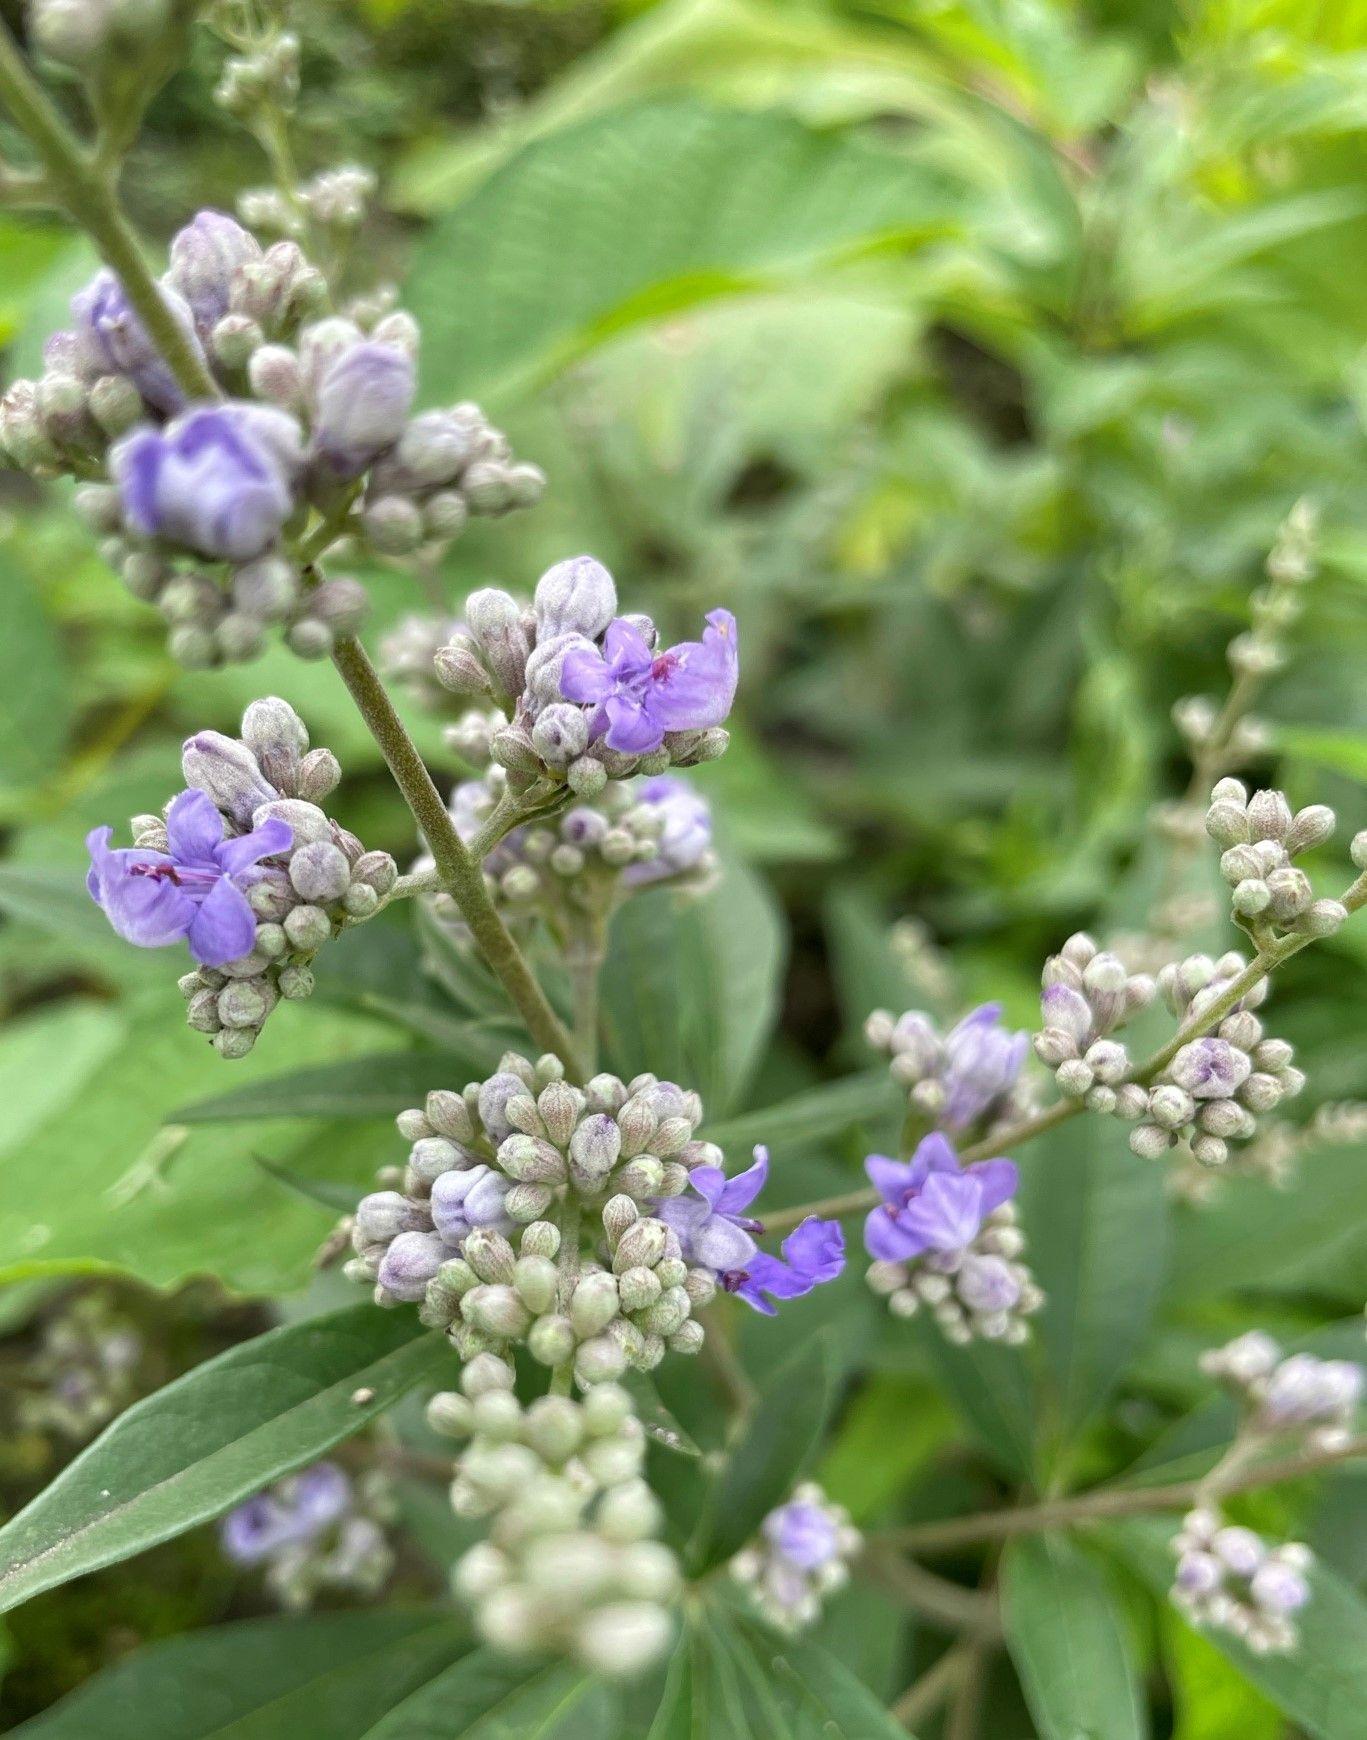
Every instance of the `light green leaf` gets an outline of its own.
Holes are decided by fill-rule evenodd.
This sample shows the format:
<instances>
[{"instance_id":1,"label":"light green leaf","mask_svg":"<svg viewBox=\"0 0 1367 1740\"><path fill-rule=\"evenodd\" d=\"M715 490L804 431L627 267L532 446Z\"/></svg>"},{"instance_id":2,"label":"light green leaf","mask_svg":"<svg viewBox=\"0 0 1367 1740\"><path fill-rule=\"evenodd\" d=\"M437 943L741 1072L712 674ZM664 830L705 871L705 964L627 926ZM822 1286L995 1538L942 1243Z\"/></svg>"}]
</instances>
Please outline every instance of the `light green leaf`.
<instances>
[{"instance_id":1,"label":"light green leaf","mask_svg":"<svg viewBox=\"0 0 1367 1740\"><path fill-rule=\"evenodd\" d=\"M1285 1730L1278 1710L1228 1663L1205 1637L1188 1627L1173 1611L1163 1622L1163 1646L1168 1678L1173 1690L1176 1716L1171 1740L1227 1740L1236 1734L1239 1740L1280 1740Z\"/></svg>"},{"instance_id":2,"label":"light green leaf","mask_svg":"<svg viewBox=\"0 0 1367 1740\"><path fill-rule=\"evenodd\" d=\"M179 1107L170 1115L173 1123L194 1124L277 1118L375 1119L392 1117L403 1109L421 1105L430 1090L441 1087L462 1088L467 1081L491 1071L502 1048L484 1036L462 1056L435 1051L399 1052L359 1057L340 1063L319 1065L266 1079Z\"/></svg>"},{"instance_id":3,"label":"light green leaf","mask_svg":"<svg viewBox=\"0 0 1367 1740\"><path fill-rule=\"evenodd\" d=\"M5 599L5 631L0 637L0 692L24 703L0 708L0 809L8 809L18 794L38 784L54 769L60 757L71 722L71 685L57 625L47 612L32 582L16 563L10 550L0 551L0 583Z\"/></svg>"},{"instance_id":4,"label":"light green leaf","mask_svg":"<svg viewBox=\"0 0 1367 1740\"><path fill-rule=\"evenodd\" d=\"M1046 1535L1010 1542L1002 1561L1002 1607L1006 1641L1043 1740L1141 1740L1150 1731L1122 1611L1101 1569L1080 1547L1063 1537Z\"/></svg>"},{"instance_id":5,"label":"light green leaf","mask_svg":"<svg viewBox=\"0 0 1367 1740\"><path fill-rule=\"evenodd\" d=\"M706 1135L724 1149L742 1151L762 1141L778 1152L821 1143L861 1125L887 1125L905 1102L884 1069L848 1077L803 1091L775 1105L740 1114L708 1125ZM859 1183L852 1179L850 1188L859 1188Z\"/></svg>"},{"instance_id":6,"label":"light green leaf","mask_svg":"<svg viewBox=\"0 0 1367 1740\"><path fill-rule=\"evenodd\" d=\"M864 1384L843 1416L838 1432L825 1453L818 1472L819 1482L830 1497L847 1508L857 1523L872 1517L913 1480L955 1432L954 1417L942 1398L924 1382L876 1377Z\"/></svg>"},{"instance_id":7,"label":"light green leaf","mask_svg":"<svg viewBox=\"0 0 1367 1740\"><path fill-rule=\"evenodd\" d=\"M704 1513L689 1551L694 1570L700 1572L727 1560L755 1533L766 1514L787 1498L817 1444L834 1400L834 1372L829 1337L820 1332L770 1376L707 1497Z\"/></svg>"},{"instance_id":8,"label":"light green leaf","mask_svg":"<svg viewBox=\"0 0 1367 1740\"><path fill-rule=\"evenodd\" d=\"M731 1622L730 1615L713 1615L704 1607L688 1613L670 1662L663 1695L646 1740L713 1740L713 1736L744 1736L748 1740L782 1740L774 1729L754 1730L746 1706L745 1690L726 1631Z\"/></svg>"},{"instance_id":9,"label":"light green leaf","mask_svg":"<svg viewBox=\"0 0 1367 1740\"><path fill-rule=\"evenodd\" d=\"M768 888L744 865L727 863L716 885L702 898L683 898L667 889L648 892L627 902L613 921L602 989L607 1065L627 1079L644 1070L695 1087L712 1114L723 1114L736 1103L769 1038L775 1017L785 950L783 922Z\"/></svg>"},{"instance_id":10,"label":"light green leaf","mask_svg":"<svg viewBox=\"0 0 1367 1740\"><path fill-rule=\"evenodd\" d=\"M124 1413L0 1532L0 1612L86 1572L115 1563L222 1513L277 1477L306 1464L383 1412L414 1385L451 1363L450 1349L407 1312L388 1313L363 1303L324 1317L281 1327L208 1361Z\"/></svg>"},{"instance_id":11,"label":"light green leaf","mask_svg":"<svg viewBox=\"0 0 1367 1740\"><path fill-rule=\"evenodd\" d=\"M468 1656L420 1688L366 1733L366 1740L510 1740L611 1740L618 1731L615 1700L606 1685L568 1662L535 1667L482 1650Z\"/></svg>"},{"instance_id":12,"label":"light green leaf","mask_svg":"<svg viewBox=\"0 0 1367 1740\"><path fill-rule=\"evenodd\" d=\"M256 1620L190 1633L142 1649L94 1677L50 1711L14 1731L31 1740L217 1740L370 1740L376 1720L438 1672L459 1652L464 1627L446 1611L420 1611Z\"/></svg>"}]
</instances>

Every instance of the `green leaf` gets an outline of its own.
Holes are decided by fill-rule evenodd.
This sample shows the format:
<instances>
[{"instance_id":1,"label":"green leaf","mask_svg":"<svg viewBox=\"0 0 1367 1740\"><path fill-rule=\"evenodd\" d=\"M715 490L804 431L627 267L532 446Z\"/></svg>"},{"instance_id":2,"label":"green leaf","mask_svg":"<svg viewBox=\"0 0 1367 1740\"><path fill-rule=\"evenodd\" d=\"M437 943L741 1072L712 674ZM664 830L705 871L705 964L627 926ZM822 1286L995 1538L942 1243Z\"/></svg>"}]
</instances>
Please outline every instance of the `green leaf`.
<instances>
[{"instance_id":1,"label":"green leaf","mask_svg":"<svg viewBox=\"0 0 1367 1740\"><path fill-rule=\"evenodd\" d=\"M1360 732L1302 728L1282 725L1277 727L1275 741L1278 748L1292 759L1344 775L1359 782L1367 780L1367 734Z\"/></svg>"},{"instance_id":2,"label":"green leaf","mask_svg":"<svg viewBox=\"0 0 1367 1740\"><path fill-rule=\"evenodd\" d=\"M169 1116L175 1123L194 1124L273 1118L380 1119L422 1104L428 1091L441 1087L462 1088L467 1081L492 1070L501 1048L487 1041L463 1056L433 1051L400 1052L358 1057L341 1063L320 1065L272 1077L182 1106Z\"/></svg>"},{"instance_id":3,"label":"green leaf","mask_svg":"<svg viewBox=\"0 0 1367 1740\"><path fill-rule=\"evenodd\" d=\"M701 1572L728 1559L756 1532L765 1515L788 1496L820 1438L834 1398L833 1360L828 1336L820 1332L775 1371L762 1388L755 1405L710 1492L690 1553L695 1571Z\"/></svg>"},{"instance_id":4,"label":"green leaf","mask_svg":"<svg viewBox=\"0 0 1367 1740\"><path fill-rule=\"evenodd\" d=\"M770 1107L743 1113L707 1126L707 1137L724 1149L742 1151L761 1141L778 1151L816 1144L863 1124L885 1123L904 1105L904 1098L883 1069L827 1083L801 1092Z\"/></svg>"},{"instance_id":5,"label":"green leaf","mask_svg":"<svg viewBox=\"0 0 1367 1740\"><path fill-rule=\"evenodd\" d=\"M1229 1634L1212 1628L1207 1634L1209 1641L1287 1716L1316 1740L1361 1740L1367 1697L1367 1604L1349 1584L1321 1563L1310 1569L1311 1600L1296 1617L1301 1641L1289 1655L1255 1655ZM1158 1599L1165 1601L1172 1577L1171 1538L1175 1523L1135 1519L1106 1527L1103 1535L1131 1562Z\"/></svg>"},{"instance_id":6,"label":"green leaf","mask_svg":"<svg viewBox=\"0 0 1367 1740\"><path fill-rule=\"evenodd\" d=\"M618 1731L615 1700L607 1687L574 1665L561 1662L535 1668L482 1650L469 1655L412 1694L365 1734L367 1740L520 1740L610 1740Z\"/></svg>"},{"instance_id":7,"label":"green leaf","mask_svg":"<svg viewBox=\"0 0 1367 1740\"><path fill-rule=\"evenodd\" d=\"M972 1429L984 1453L1005 1472L1021 1479L1030 1479L1035 1471L1035 1438L1037 1418L1034 1387L1028 1355L1030 1350L977 1341L964 1346L950 1345L934 1324L925 1321L902 1326L903 1332L916 1336L938 1381L961 1418Z\"/></svg>"},{"instance_id":8,"label":"green leaf","mask_svg":"<svg viewBox=\"0 0 1367 1740\"><path fill-rule=\"evenodd\" d=\"M865 1685L836 1658L806 1639L790 1647L753 1624L745 1624L738 1629L754 1657L756 1671L773 1689L788 1719L777 1740L907 1740L907 1730L883 1707Z\"/></svg>"},{"instance_id":9,"label":"green leaf","mask_svg":"<svg viewBox=\"0 0 1367 1740\"><path fill-rule=\"evenodd\" d=\"M780 1740L773 1730L763 1733L751 1728L740 1674L724 1628L731 1622L727 1614L719 1614L715 1620L705 1607L688 1613L670 1662L662 1698L646 1740L711 1740L715 1736L743 1737L747 1740Z\"/></svg>"},{"instance_id":10,"label":"green leaf","mask_svg":"<svg viewBox=\"0 0 1367 1740\"><path fill-rule=\"evenodd\" d=\"M304 1199L335 1214L346 1215L354 1211L358 1199L356 1190L353 1186L324 1179L314 1179L300 1173L261 1154L253 1154L254 1161L266 1174L285 1189Z\"/></svg>"},{"instance_id":11,"label":"green leaf","mask_svg":"<svg viewBox=\"0 0 1367 1740\"><path fill-rule=\"evenodd\" d=\"M222 1513L277 1477L306 1464L383 1412L414 1385L450 1363L450 1349L406 1312L387 1313L363 1303L323 1317L281 1327L210 1360L127 1411L0 1532L0 1612L76 1576L115 1563Z\"/></svg>"},{"instance_id":12,"label":"green leaf","mask_svg":"<svg viewBox=\"0 0 1367 1740\"><path fill-rule=\"evenodd\" d=\"M23 698L23 706L0 709L0 810L9 809L19 794L43 781L58 764L71 723L71 684L58 631L31 582L14 561L11 550L0 551L0 584L5 596L5 632L0 637L0 693Z\"/></svg>"},{"instance_id":13,"label":"green leaf","mask_svg":"<svg viewBox=\"0 0 1367 1740\"><path fill-rule=\"evenodd\" d=\"M941 1397L925 1383L896 1378L874 1377L863 1385L842 1418L840 1427L819 1465L818 1480L830 1498L848 1508L854 1521L860 1524L880 1511L926 1466L956 1430L953 1415Z\"/></svg>"},{"instance_id":14,"label":"green leaf","mask_svg":"<svg viewBox=\"0 0 1367 1740\"><path fill-rule=\"evenodd\" d=\"M1122 1611L1101 1568L1080 1548L1064 1537L1046 1535L1010 1542L1002 1560L1002 1610L1007 1643L1042 1740L1139 1740L1150 1731Z\"/></svg>"},{"instance_id":15,"label":"green leaf","mask_svg":"<svg viewBox=\"0 0 1367 1740\"><path fill-rule=\"evenodd\" d=\"M611 929L602 993L608 1066L626 1079L644 1070L695 1087L710 1112L721 1115L736 1103L768 1041L776 1015L785 944L783 923L770 891L745 866L732 861L706 896L690 899L663 888L635 897L618 912Z\"/></svg>"},{"instance_id":16,"label":"green leaf","mask_svg":"<svg viewBox=\"0 0 1367 1740\"><path fill-rule=\"evenodd\" d=\"M50 1711L15 1730L30 1740L231 1740L370 1740L376 1721L445 1666L460 1649L464 1627L447 1612L342 1613L319 1617L254 1620L187 1634L144 1648L92 1678Z\"/></svg>"},{"instance_id":17,"label":"green leaf","mask_svg":"<svg viewBox=\"0 0 1367 1740\"><path fill-rule=\"evenodd\" d=\"M611 337L714 298L789 284L887 236L925 235L945 228L947 201L936 182L904 156L835 133L817 134L778 114L746 115L683 98L648 103L593 118L527 147L428 234L416 257L405 300L424 328L426 389L434 396L474 395L495 405L537 387ZM450 295L453 271L459 274L461 296Z\"/></svg>"},{"instance_id":18,"label":"green leaf","mask_svg":"<svg viewBox=\"0 0 1367 1740\"><path fill-rule=\"evenodd\" d=\"M1282 1740L1284 1726L1277 1708L1243 1678L1203 1635L1187 1626L1174 1611L1165 1617L1162 1629L1165 1666L1174 1697L1175 1717L1172 1740L1227 1740L1236 1734L1239 1740Z\"/></svg>"},{"instance_id":19,"label":"green leaf","mask_svg":"<svg viewBox=\"0 0 1367 1740\"><path fill-rule=\"evenodd\" d=\"M1057 1430L1067 1439L1091 1418L1109 1394L1146 1333L1164 1284L1167 1250L1168 1212L1162 1170L1131 1155L1120 1127L1079 1118L1050 1135L1023 1171L1020 1207L1029 1242L1028 1259L1047 1298L1034 1323L1054 1386Z\"/></svg>"}]
</instances>

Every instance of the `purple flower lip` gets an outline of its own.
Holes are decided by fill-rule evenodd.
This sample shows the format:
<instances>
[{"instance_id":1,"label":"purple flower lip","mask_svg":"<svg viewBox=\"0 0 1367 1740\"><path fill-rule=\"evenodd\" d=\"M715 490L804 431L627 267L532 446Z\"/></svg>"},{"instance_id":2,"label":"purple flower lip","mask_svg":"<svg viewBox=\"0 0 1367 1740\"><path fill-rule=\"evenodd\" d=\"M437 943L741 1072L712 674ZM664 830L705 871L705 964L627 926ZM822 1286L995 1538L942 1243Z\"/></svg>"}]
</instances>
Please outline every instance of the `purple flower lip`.
<instances>
[{"instance_id":1,"label":"purple flower lip","mask_svg":"<svg viewBox=\"0 0 1367 1740\"><path fill-rule=\"evenodd\" d=\"M595 709L591 723L592 736L602 737L609 748L628 754L647 754L660 747L667 731L707 728L721 723L730 711L738 680L738 651L735 617L721 608L708 614L702 640L682 643L654 655L637 628L624 617L612 621L605 633L601 648L574 648L565 655L559 679L563 698Z\"/></svg>"},{"instance_id":2,"label":"purple flower lip","mask_svg":"<svg viewBox=\"0 0 1367 1740\"><path fill-rule=\"evenodd\" d=\"M1014 1195L1019 1180L1016 1166L1007 1159L993 1159L962 1167L949 1140L938 1132L925 1137L907 1164L874 1154L866 1162L866 1171L884 1199L869 1215L865 1224L865 1243L870 1255L881 1261L908 1261L929 1251L951 1252L965 1249L975 1239L988 1215Z\"/></svg>"}]
</instances>

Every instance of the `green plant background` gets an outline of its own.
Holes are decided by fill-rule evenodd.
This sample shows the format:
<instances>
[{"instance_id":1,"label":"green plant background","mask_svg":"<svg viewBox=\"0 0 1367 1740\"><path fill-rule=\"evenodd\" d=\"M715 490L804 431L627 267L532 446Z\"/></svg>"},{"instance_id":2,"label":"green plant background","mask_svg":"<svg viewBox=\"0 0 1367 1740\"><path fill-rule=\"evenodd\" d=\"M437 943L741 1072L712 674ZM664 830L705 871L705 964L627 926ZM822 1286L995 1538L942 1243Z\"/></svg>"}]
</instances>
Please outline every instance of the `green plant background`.
<instances>
[{"instance_id":1,"label":"green plant background","mask_svg":"<svg viewBox=\"0 0 1367 1740\"><path fill-rule=\"evenodd\" d=\"M343 148L380 166L391 210L366 242L422 323L424 394L479 399L552 479L541 508L460 542L441 575L451 599L490 581L525 590L551 560L587 548L671 630L720 602L741 618L744 673L731 753L696 777L719 813L727 878L688 912L650 895L617 924L606 984L610 1062L694 1084L733 1154L771 1142L779 1204L847 1188L896 1121L880 1078L821 1091L869 1065L858 1030L870 1007L924 1002L886 945L895 918L917 916L954 962L956 1006L999 996L1015 1023L1032 1021L1041 957L1073 928L1123 929L1143 916L1156 861L1145 815L1187 777L1168 709L1184 693L1215 693L1277 523L1303 493L1322 510L1321 566L1288 670L1270 686L1267 778L1339 810L1343 837L1367 824L1367 368L1367 8L1359 0L985 1L827 6L720 0L594 6L359 0L307 7L303 156L321 166ZM496 1003L396 912L331 950L311 1004L281 1010L253 1057L229 1068L182 1026L171 958L124 949L82 893L83 835L164 801L189 729L231 726L254 695L286 694L347 770L335 808L368 844L411 855L411 830L334 672L273 651L252 666L187 677L167 661L151 614L121 593L63 495L0 478L0 914L0 1363L14 1366L71 1287L112 1287L170 1374L263 1328L348 1302L311 1264L331 1213L270 1173L359 1188L397 1151L387 1120L431 1085L461 1085L507 1042ZM1029 1357L952 1354L881 1315L857 1275L741 1339L756 1375L828 1324L837 1398L813 1467L865 1527L976 1510L1009 1487L1060 1492L1142 1463L1181 1472L1223 1429L1194 1366L1200 1348L1254 1323L1299 1344L1357 1353L1367 1276L1367 1153L1311 1152L1292 1192L1234 1181L1202 1212L1174 1204L1116 1127L1082 1120L1023 1153L1025 1225L1050 1302ZM220 1565L205 1529L12 1613L5 1714L16 1725L82 1683L89 1688L34 1733L113 1736L125 1702L140 1733L257 1735L379 1736L385 1709L425 1688L453 1722L448 1621L405 1609L438 1593L457 1526L415 1490L396 1611L202 1632L267 1609ZM1367 1662L1362 1475L1244 1500L1250 1521L1305 1533L1328 1567L1298 1660L1232 1665L1164 1608L1162 1537L1147 1527L1022 1545L1002 1565L1009 1649L983 1668L993 1739L1360 1737ZM690 1623L671 1676L624 1705L553 1675L512 1690L508 1734L659 1734L770 1734L747 1673L764 1649L705 1615ZM207 41L158 103L126 179L131 204L154 239L262 173L210 100L215 57ZM1310 1075L1303 1107L1367 1094L1360 924L1290 964L1272 1007ZM8 375L28 372L92 260L59 226L3 215L0 326ZM890 1702L945 1641L863 1586L835 1602L819 1634L837 1664L790 1723L841 1707L846 1669ZM274 1711L182 1728L176 1686L271 1680L289 1662L338 1661L347 1673L281 1689ZM18 1434L0 1454L0 1503L14 1508L55 1471L57 1451ZM404 575L375 571L369 642L421 599ZM707 1392L692 1370L661 1380L676 1416L706 1440ZM438 725L413 714L419 741L444 764Z\"/></svg>"}]
</instances>

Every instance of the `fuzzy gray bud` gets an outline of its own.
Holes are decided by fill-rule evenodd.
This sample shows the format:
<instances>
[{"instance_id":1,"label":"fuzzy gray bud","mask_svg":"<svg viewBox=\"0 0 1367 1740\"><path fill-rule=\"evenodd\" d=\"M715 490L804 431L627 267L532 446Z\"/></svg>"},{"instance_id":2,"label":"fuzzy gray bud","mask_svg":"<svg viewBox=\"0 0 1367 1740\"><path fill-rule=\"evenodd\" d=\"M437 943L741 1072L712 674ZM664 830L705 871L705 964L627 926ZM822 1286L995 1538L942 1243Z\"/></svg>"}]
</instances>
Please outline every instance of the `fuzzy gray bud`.
<instances>
[{"instance_id":1,"label":"fuzzy gray bud","mask_svg":"<svg viewBox=\"0 0 1367 1740\"><path fill-rule=\"evenodd\" d=\"M591 556L583 555L560 562L543 574L536 587L534 601L540 637L572 632L596 641L618 612L615 585L609 572Z\"/></svg>"}]
</instances>

